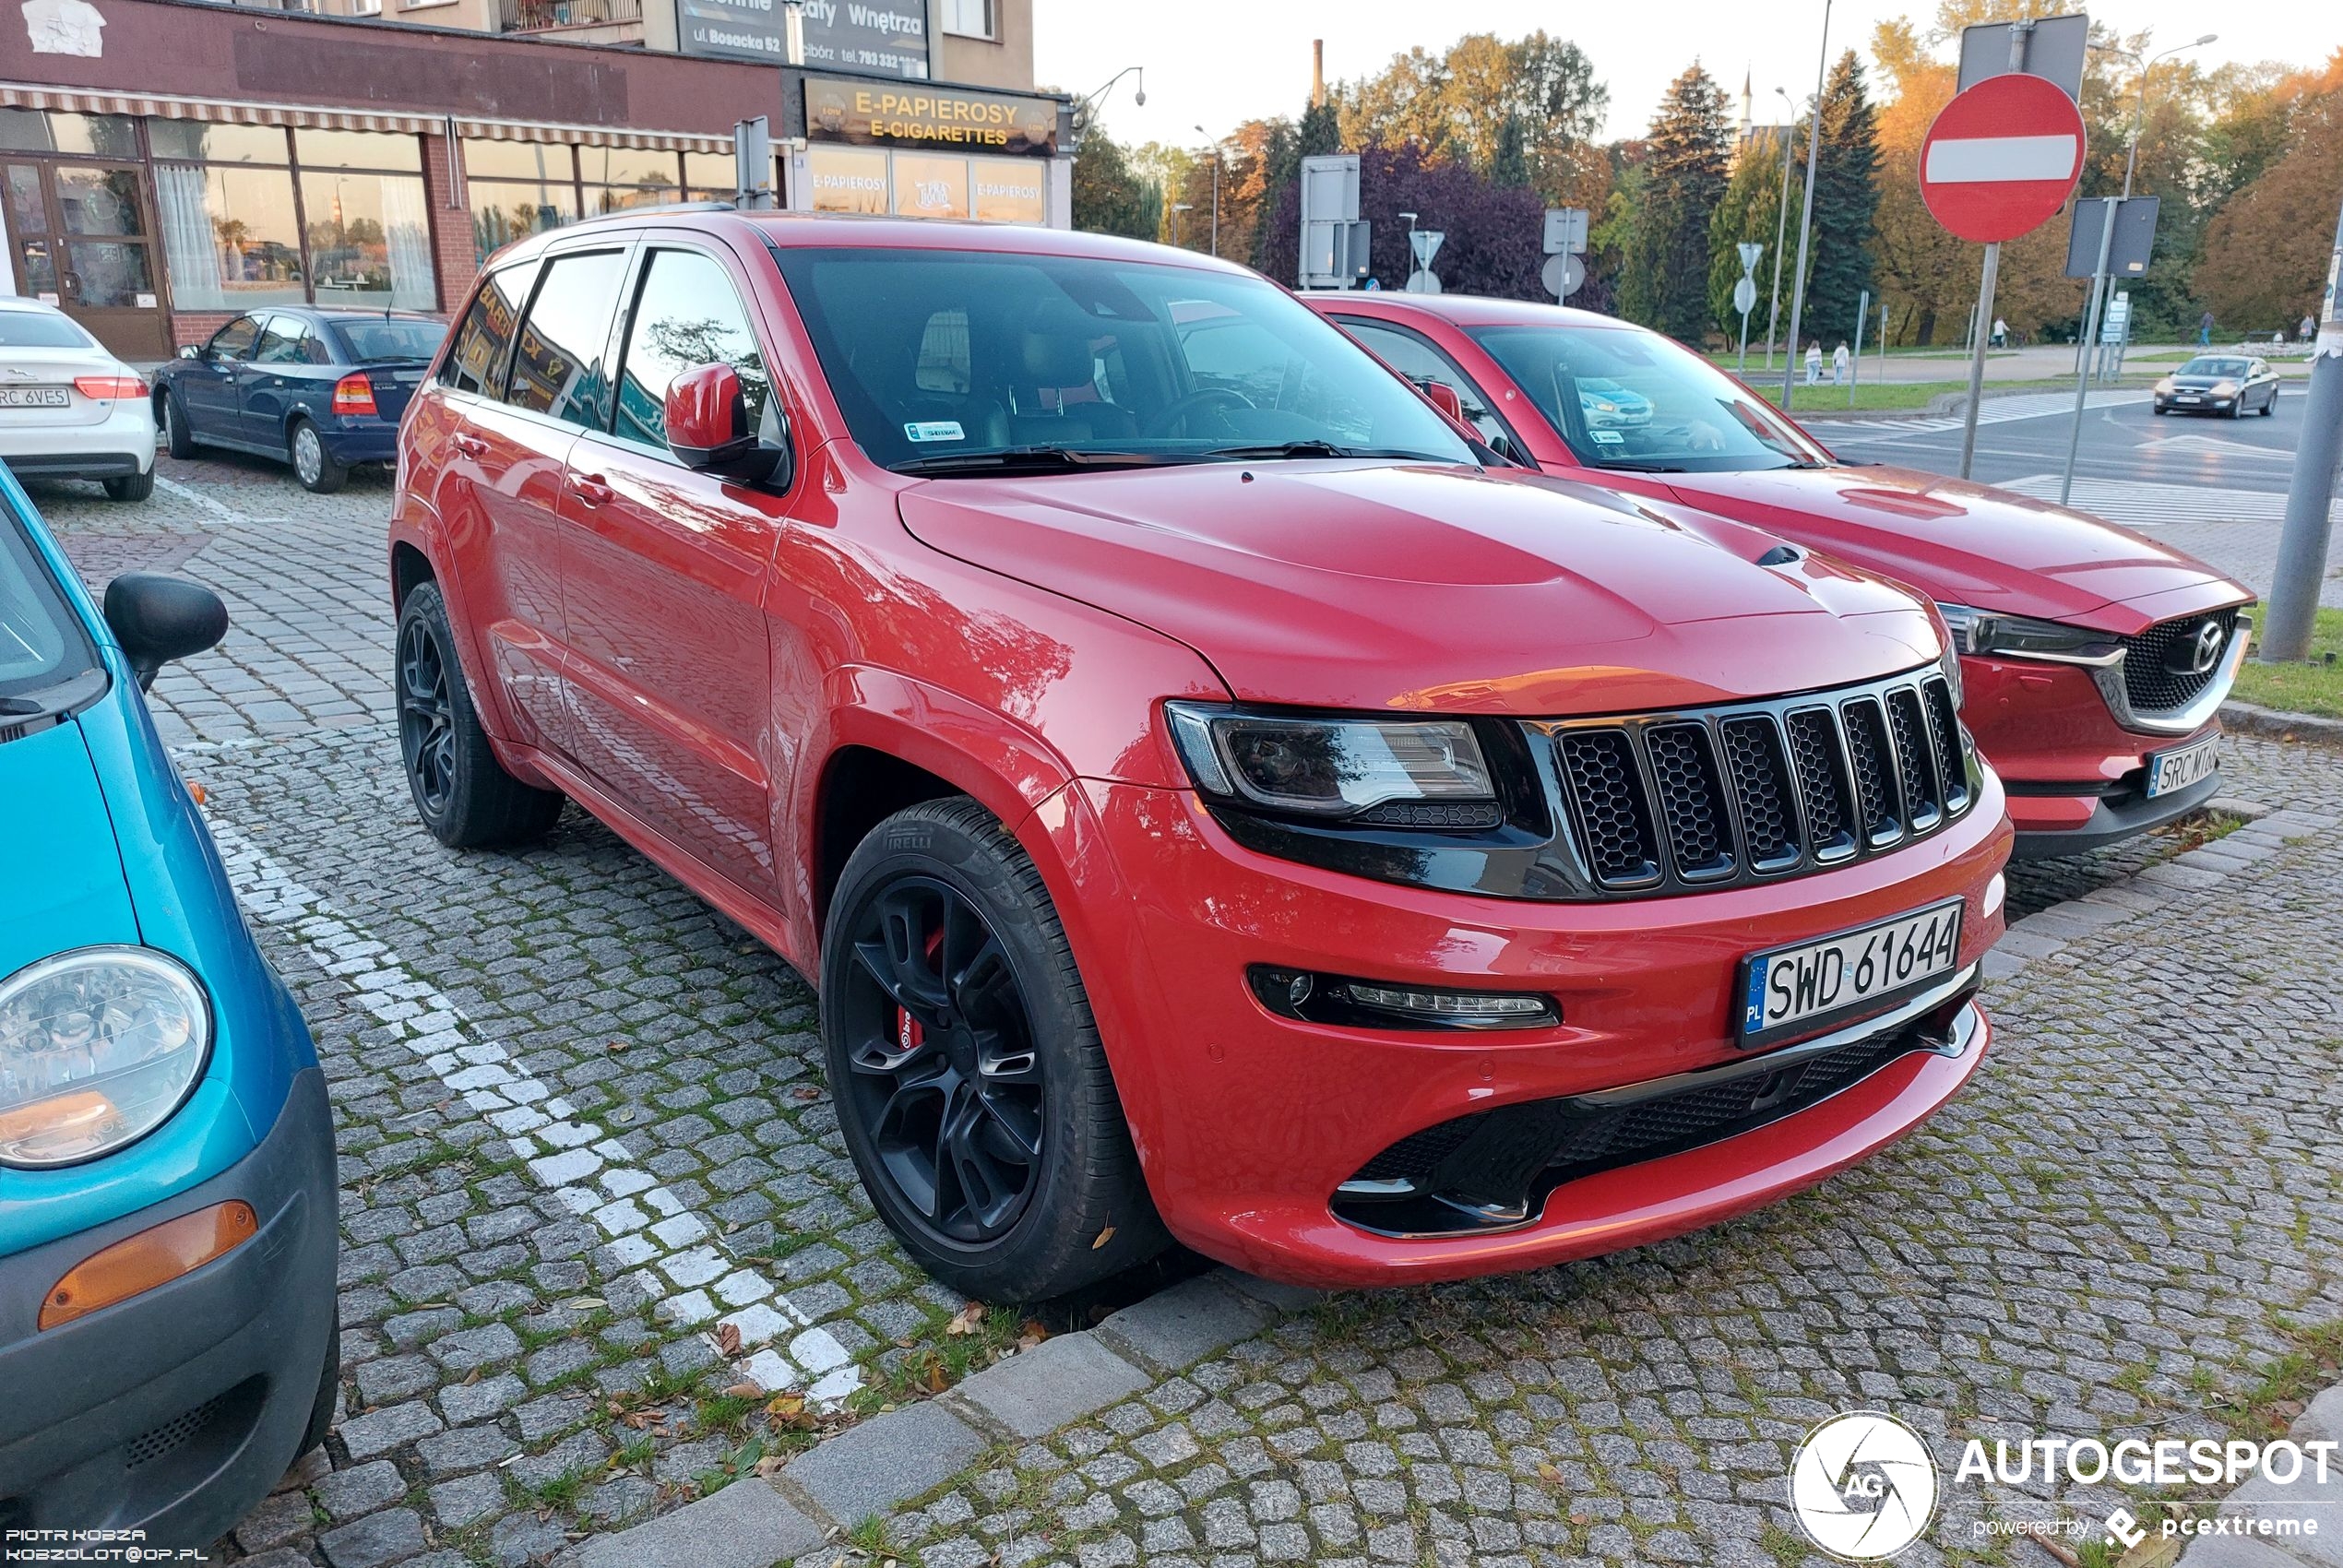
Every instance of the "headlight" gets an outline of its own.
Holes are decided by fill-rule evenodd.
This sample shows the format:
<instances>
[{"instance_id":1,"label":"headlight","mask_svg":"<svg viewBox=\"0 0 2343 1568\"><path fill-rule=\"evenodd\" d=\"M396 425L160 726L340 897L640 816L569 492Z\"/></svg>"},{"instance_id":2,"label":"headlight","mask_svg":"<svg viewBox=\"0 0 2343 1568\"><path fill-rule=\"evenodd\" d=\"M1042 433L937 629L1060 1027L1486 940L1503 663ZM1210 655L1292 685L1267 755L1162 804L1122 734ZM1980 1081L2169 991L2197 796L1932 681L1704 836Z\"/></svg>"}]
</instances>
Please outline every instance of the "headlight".
<instances>
[{"instance_id":1,"label":"headlight","mask_svg":"<svg viewBox=\"0 0 2343 1568\"><path fill-rule=\"evenodd\" d=\"M1614 412L1618 411L1618 405L1611 401L1599 399L1592 406L1597 411Z\"/></svg>"},{"instance_id":2,"label":"headlight","mask_svg":"<svg viewBox=\"0 0 2343 1568\"><path fill-rule=\"evenodd\" d=\"M1992 613L1956 604L1939 603L1936 607L1952 631L1958 651L2091 665L2111 664L2122 656L2122 642L2106 633L2052 622Z\"/></svg>"},{"instance_id":3,"label":"headlight","mask_svg":"<svg viewBox=\"0 0 2343 1568\"><path fill-rule=\"evenodd\" d=\"M2226 398L2234 397L2240 389L2237 382L2225 380L2216 385L2212 389L2213 395L2218 398Z\"/></svg>"},{"instance_id":4,"label":"headlight","mask_svg":"<svg viewBox=\"0 0 2343 1568\"><path fill-rule=\"evenodd\" d=\"M197 980L179 963L151 949L94 946L42 960L0 981L0 1166L47 1167L84 1160L121 1147L157 1127L183 1103L202 1073L212 1034L208 1000Z\"/></svg>"},{"instance_id":5,"label":"headlight","mask_svg":"<svg viewBox=\"0 0 2343 1568\"><path fill-rule=\"evenodd\" d=\"M1267 810L1324 818L1361 818L1398 826L1493 826L1499 815L1491 771L1469 721L1266 716L1175 702L1166 707L1172 733L1189 775L1207 794Z\"/></svg>"},{"instance_id":6,"label":"headlight","mask_svg":"<svg viewBox=\"0 0 2343 1568\"><path fill-rule=\"evenodd\" d=\"M2153 388L2154 392L2163 395L2170 395L2174 389L2174 382L2171 376L2165 376L2156 382Z\"/></svg>"}]
</instances>

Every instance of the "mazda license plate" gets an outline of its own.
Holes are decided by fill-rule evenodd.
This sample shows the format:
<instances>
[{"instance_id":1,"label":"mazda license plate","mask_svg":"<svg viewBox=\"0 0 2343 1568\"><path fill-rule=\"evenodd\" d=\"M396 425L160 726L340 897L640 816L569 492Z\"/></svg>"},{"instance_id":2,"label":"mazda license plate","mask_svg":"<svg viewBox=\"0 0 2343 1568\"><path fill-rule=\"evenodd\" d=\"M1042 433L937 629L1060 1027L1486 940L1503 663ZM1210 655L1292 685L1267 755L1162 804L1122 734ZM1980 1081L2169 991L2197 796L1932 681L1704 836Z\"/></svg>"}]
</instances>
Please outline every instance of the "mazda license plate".
<instances>
[{"instance_id":1,"label":"mazda license plate","mask_svg":"<svg viewBox=\"0 0 2343 1568\"><path fill-rule=\"evenodd\" d=\"M1793 1034L1810 1033L1832 1020L1865 1011L1877 1011L1953 970L1957 961L1963 900L1953 898L1898 918L1744 958L1739 1037L1742 1047L1763 1046Z\"/></svg>"},{"instance_id":2,"label":"mazda license plate","mask_svg":"<svg viewBox=\"0 0 2343 1568\"><path fill-rule=\"evenodd\" d=\"M31 388L0 388L0 408L62 408L69 405L69 392L64 387L35 387Z\"/></svg>"},{"instance_id":3,"label":"mazda license plate","mask_svg":"<svg viewBox=\"0 0 2343 1568\"><path fill-rule=\"evenodd\" d=\"M2147 759L2146 796L2155 798L2184 790L2213 776L2217 771L2218 736L2209 736L2189 745L2150 754Z\"/></svg>"}]
</instances>

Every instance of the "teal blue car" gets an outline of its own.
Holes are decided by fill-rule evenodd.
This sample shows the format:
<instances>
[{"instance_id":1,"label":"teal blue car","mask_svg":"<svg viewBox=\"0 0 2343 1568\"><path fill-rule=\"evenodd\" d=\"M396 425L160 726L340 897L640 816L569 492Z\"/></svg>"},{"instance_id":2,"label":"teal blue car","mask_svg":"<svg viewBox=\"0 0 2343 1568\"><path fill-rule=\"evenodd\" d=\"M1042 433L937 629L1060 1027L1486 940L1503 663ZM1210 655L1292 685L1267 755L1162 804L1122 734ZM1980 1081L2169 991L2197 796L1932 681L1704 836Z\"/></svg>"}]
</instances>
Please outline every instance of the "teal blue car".
<instances>
[{"instance_id":1,"label":"teal blue car","mask_svg":"<svg viewBox=\"0 0 2343 1568\"><path fill-rule=\"evenodd\" d=\"M262 1499L297 1456L323 1438L337 1396L337 1179L327 1088L307 1026L241 919L219 853L158 736L141 693L163 662L206 649L225 633L226 610L208 589L171 577L129 573L112 581L100 614L12 474L0 465L0 808L11 828L0 858L0 1531L143 1529L143 1550L208 1547Z\"/></svg>"}]
</instances>

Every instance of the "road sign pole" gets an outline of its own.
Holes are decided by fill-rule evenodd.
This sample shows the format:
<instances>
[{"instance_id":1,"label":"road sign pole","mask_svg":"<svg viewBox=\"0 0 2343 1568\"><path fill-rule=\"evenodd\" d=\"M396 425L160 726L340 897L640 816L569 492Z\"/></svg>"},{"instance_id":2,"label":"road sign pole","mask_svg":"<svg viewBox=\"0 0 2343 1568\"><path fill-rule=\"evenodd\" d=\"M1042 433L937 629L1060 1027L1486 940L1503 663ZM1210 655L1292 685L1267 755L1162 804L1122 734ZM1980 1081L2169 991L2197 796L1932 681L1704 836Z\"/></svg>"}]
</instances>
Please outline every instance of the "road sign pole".
<instances>
[{"instance_id":1,"label":"road sign pole","mask_svg":"<svg viewBox=\"0 0 2343 1568\"><path fill-rule=\"evenodd\" d=\"M1996 242L1985 244L1979 297L1972 327L1972 352L1962 434L1959 476L1965 480L1971 477L1979 411L1981 399L1987 334L1980 327L1992 317L2001 244Z\"/></svg>"},{"instance_id":2,"label":"road sign pole","mask_svg":"<svg viewBox=\"0 0 2343 1568\"><path fill-rule=\"evenodd\" d=\"M2326 281L2301 439L2298 445L2260 657L2267 661L2308 659L2331 532L2331 502L2343 453L2343 294L2338 294L2338 275L2343 273L2343 216L2339 216Z\"/></svg>"},{"instance_id":3,"label":"road sign pole","mask_svg":"<svg viewBox=\"0 0 2343 1568\"><path fill-rule=\"evenodd\" d=\"M2106 269L2115 230L2115 220L2119 198L2101 198L2101 231L2085 320L2085 339L2087 345L2096 340ZM2060 504L2064 506L2069 500L2086 409L2089 364L2087 357L2084 371L2078 372L2070 439L2061 484Z\"/></svg>"},{"instance_id":4,"label":"road sign pole","mask_svg":"<svg viewBox=\"0 0 2343 1568\"><path fill-rule=\"evenodd\" d=\"M1860 368L1863 344L1864 328L1868 321L1870 291L1866 288L1861 291L1858 318L1850 360L1848 396L1848 405L1850 410L1855 406L1857 386L1860 380Z\"/></svg>"},{"instance_id":5,"label":"road sign pole","mask_svg":"<svg viewBox=\"0 0 2343 1568\"><path fill-rule=\"evenodd\" d=\"M1879 350L1882 362L1880 369L1881 380L1885 385L1887 370L1887 356L1889 324L1889 303L1883 298L1881 304L1881 316L1878 337Z\"/></svg>"},{"instance_id":6,"label":"road sign pole","mask_svg":"<svg viewBox=\"0 0 2343 1568\"><path fill-rule=\"evenodd\" d=\"M1749 328L1749 312L1745 310L1741 313L1742 320L1738 372L1745 378L1746 367L1746 354Z\"/></svg>"},{"instance_id":7,"label":"road sign pole","mask_svg":"<svg viewBox=\"0 0 2343 1568\"><path fill-rule=\"evenodd\" d=\"M1792 407L1792 381L1798 360L1803 295L1805 288L1819 142L1819 126L1828 60L1827 43L1831 0L1825 0L1822 48L1818 64L1816 89L1810 117L1809 138L1802 208L1802 221L1788 334L1785 343L1785 363L1781 409L1786 414Z\"/></svg>"}]
</instances>

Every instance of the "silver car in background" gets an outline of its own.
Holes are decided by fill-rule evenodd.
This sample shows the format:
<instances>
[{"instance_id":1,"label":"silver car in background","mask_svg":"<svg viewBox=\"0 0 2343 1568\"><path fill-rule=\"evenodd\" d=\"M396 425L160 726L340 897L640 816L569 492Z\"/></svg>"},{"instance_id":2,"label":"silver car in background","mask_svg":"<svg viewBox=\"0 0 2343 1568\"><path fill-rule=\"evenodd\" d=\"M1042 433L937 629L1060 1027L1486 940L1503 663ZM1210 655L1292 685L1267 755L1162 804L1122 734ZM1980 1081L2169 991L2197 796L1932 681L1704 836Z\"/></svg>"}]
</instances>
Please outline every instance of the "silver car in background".
<instances>
[{"instance_id":1,"label":"silver car in background","mask_svg":"<svg viewBox=\"0 0 2343 1568\"><path fill-rule=\"evenodd\" d=\"M72 478L100 481L114 501L144 501L153 489L156 431L145 380L62 311L40 302L19 297L0 297L0 456L19 478Z\"/></svg>"}]
</instances>

